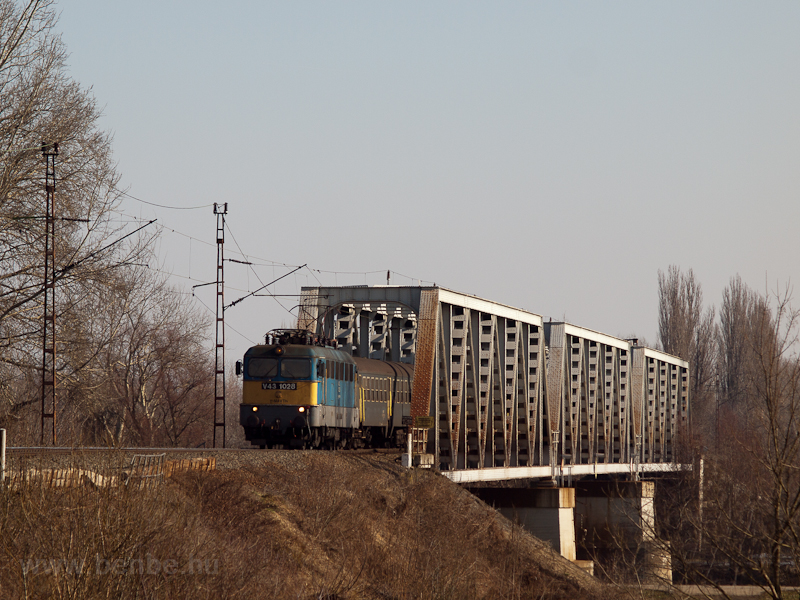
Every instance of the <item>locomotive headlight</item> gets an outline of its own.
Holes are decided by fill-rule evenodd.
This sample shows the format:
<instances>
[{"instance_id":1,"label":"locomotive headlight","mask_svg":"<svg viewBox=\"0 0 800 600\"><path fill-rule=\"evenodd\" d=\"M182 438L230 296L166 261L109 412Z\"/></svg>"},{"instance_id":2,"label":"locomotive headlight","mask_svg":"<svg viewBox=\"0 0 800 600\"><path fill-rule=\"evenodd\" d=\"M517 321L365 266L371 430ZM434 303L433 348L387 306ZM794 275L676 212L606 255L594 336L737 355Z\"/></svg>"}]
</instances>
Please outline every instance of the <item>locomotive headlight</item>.
<instances>
[{"instance_id":1,"label":"locomotive headlight","mask_svg":"<svg viewBox=\"0 0 800 600\"><path fill-rule=\"evenodd\" d=\"M298 409L300 413L306 412L305 411L305 407L301 406L302 407L298 407L300 408Z\"/></svg>"},{"instance_id":2,"label":"locomotive headlight","mask_svg":"<svg viewBox=\"0 0 800 600\"><path fill-rule=\"evenodd\" d=\"M253 406L252 409L253 412L257 412L258 411L258 407L257 406Z\"/></svg>"}]
</instances>

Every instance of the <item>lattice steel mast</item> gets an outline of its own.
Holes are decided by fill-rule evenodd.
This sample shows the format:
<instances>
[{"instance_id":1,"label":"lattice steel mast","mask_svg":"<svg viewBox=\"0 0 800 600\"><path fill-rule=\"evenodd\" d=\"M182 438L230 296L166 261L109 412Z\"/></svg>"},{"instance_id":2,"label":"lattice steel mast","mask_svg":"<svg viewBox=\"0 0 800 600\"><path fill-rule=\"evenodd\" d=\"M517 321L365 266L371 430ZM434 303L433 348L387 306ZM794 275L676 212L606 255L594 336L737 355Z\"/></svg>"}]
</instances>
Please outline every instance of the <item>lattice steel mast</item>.
<instances>
[{"instance_id":1,"label":"lattice steel mast","mask_svg":"<svg viewBox=\"0 0 800 600\"><path fill-rule=\"evenodd\" d=\"M225 216L227 212L227 203L221 204L214 203L214 213L217 217L217 232L216 236L217 244L216 293L216 331L215 354L215 387L213 447L217 448L217 431L221 427L221 447L225 447L226 442L225 433L226 404L225 357L224 296L224 238Z\"/></svg>"},{"instance_id":2,"label":"lattice steel mast","mask_svg":"<svg viewBox=\"0 0 800 600\"><path fill-rule=\"evenodd\" d=\"M56 354L55 270L55 212L54 208L56 180L55 169L55 159L58 154L58 143L43 143L41 148L46 164L46 174L45 187L46 195L43 305L44 309L42 330L43 335L41 399L41 444L46 445L46 438L54 447L57 442L56 430L57 398ZM46 427L49 419L50 427Z\"/></svg>"}]
</instances>

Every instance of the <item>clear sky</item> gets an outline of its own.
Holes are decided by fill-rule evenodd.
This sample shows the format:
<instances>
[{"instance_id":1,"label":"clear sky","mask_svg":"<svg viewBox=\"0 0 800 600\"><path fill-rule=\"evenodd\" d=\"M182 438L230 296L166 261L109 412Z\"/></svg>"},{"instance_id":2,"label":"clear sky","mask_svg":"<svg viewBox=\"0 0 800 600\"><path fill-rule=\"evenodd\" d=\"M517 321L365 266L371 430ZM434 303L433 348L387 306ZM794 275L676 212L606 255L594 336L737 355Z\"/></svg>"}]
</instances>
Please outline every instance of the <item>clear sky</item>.
<instances>
[{"instance_id":1,"label":"clear sky","mask_svg":"<svg viewBox=\"0 0 800 600\"><path fill-rule=\"evenodd\" d=\"M288 271L269 262L311 266L270 289L279 294L297 294L301 285L385 284L388 269L394 284L434 283L624 338L634 334L655 345L657 325L657 273L672 264L695 271L709 303L718 304L723 288L736 273L757 290L800 281L800 2L249 2L64 0L58 6L72 77L92 90L104 113L102 127L111 131L124 187L133 195L152 203L185 207L229 202L228 225L238 245L257 265L226 264L227 303ZM211 209L168 210L125 199L127 214L157 219L166 229L159 251L161 266L184 288L215 279L215 218ZM293 324L296 298L254 297L227 311L229 360L270 329ZM199 301L214 307L213 285L196 290ZM241 258L229 234L226 256Z\"/></svg>"}]
</instances>

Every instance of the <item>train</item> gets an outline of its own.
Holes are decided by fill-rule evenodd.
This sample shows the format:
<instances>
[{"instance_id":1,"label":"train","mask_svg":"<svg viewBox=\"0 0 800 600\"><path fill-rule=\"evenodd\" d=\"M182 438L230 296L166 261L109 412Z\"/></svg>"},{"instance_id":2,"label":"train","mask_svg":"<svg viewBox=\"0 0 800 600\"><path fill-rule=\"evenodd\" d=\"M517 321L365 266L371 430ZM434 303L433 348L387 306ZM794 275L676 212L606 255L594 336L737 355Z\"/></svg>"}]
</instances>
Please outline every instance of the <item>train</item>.
<instances>
[{"instance_id":1,"label":"train","mask_svg":"<svg viewBox=\"0 0 800 600\"><path fill-rule=\"evenodd\" d=\"M404 447L411 412L411 395L414 368L411 364L354 357L338 347L336 341L317 336L306 330L278 329L267 333L264 344L249 348L241 361L236 362L236 373L243 378L240 422L248 442L261 448L321 448L332 449L374 447Z\"/></svg>"}]
</instances>

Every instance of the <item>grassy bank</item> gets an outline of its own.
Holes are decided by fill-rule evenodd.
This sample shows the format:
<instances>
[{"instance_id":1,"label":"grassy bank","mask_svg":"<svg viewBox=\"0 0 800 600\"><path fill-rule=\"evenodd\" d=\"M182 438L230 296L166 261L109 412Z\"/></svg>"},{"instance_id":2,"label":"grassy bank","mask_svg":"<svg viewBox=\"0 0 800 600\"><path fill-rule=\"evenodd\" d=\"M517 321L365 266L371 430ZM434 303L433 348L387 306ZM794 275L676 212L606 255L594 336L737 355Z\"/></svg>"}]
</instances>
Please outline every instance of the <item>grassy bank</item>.
<instances>
[{"instance_id":1,"label":"grassy bank","mask_svg":"<svg viewBox=\"0 0 800 600\"><path fill-rule=\"evenodd\" d=\"M2 492L0 522L3 530L0 575L3 597L30 598L313 598L344 599L595 598L606 594L603 587L551 551L546 545L516 528L456 485L433 473L404 471L383 459L327 453L302 453L287 464L269 461L205 473L182 473L151 489L99 488L87 485L59 490L33 484Z\"/></svg>"}]
</instances>

